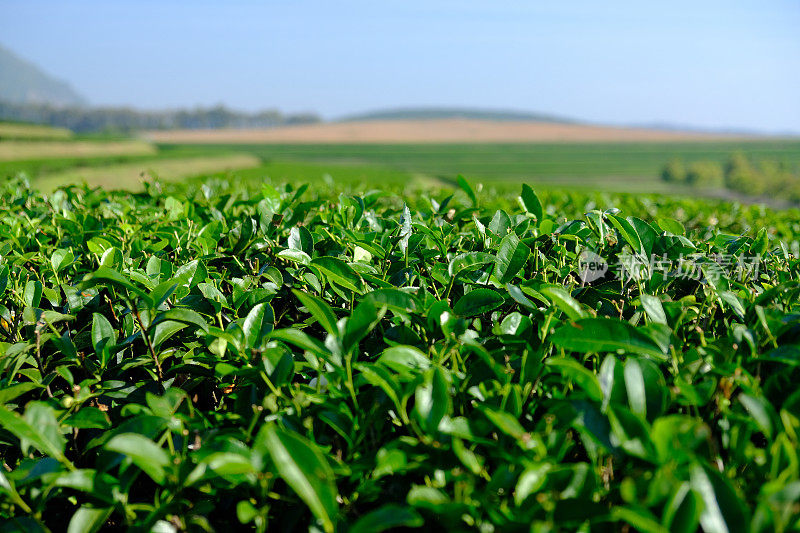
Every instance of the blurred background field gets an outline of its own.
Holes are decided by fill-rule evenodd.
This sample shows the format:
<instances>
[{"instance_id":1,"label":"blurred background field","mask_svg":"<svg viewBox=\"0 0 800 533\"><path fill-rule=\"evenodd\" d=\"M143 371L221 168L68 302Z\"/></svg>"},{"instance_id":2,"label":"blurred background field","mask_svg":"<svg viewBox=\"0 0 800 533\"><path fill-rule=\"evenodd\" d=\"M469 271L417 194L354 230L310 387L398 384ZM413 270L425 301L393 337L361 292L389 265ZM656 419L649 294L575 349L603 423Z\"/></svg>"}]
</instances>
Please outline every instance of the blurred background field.
<instances>
[{"instance_id":1,"label":"blurred background field","mask_svg":"<svg viewBox=\"0 0 800 533\"><path fill-rule=\"evenodd\" d=\"M720 184L697 188L684 183L665 182L661 177L665 164L676 159L686 164L710 161L722 166L736 152L756 161L778 161L789 169L800 166L800 140L789 138L704 138L692 141L679 138L671 141L658 140L575 142L560 141L538 142L463 142L343 143L325 142L220 143L217 136L208 134L184 143L154 142L138 135L126 139L109 135L73 135L68 130L0 123L0 173L7 176L22 172L43 189L84 181L94 186L140 189L142 176L171 180L229 171L243 179L258 179L313 181L327 175L339 180L356 181L375 187L387 181L427 180L438 182L453 182L459 173L473 180L500 184L526 182L542 187L589 189L619 192L725 195ZM171 138L173 132L166 132L157 138L164 140ZM274 136L284 128L275 128L269 133ZM30 132L36 132L38 139L33 139Z\"/></svg>"},{"instance_id":2,"label":"blurred background field","mask_svg":"<svg viewBox=\"0 0 800 533\"><path fill-rule=\"evenodd\" d=\"M92 142L86 141L27 141L5 140L0 143L0 160L15 161L46 159L61 159L71 157L99 158L117 156L134 156L151 155L156 153L156 148L147 143L138 141L114 141L102 142L96 141Z\"/></svg>"},{"instance_id":3,"label":"blurred background field","mask_svg":"<svg viewBox=\"0 0 800 533\"><path fill-rule=\"evenodd\" d=\"M173 181L181 178L223 171L231 171L258 166L261 161L254 156L246 154L226 155L207 157L163 158L146 161L121 163L97 166L92 168L79 167L41 176L35 180L37 187L46 191L53 190L66 184L79 184L85 182L94 187L101 187L108 190L119 189L138 189L142 180L154 177L167 181Z\"/></svg>"},{"instance_id":4,"label":"blurred background field","mask_svg":"<svg viewBox=\"0 0 800 533\"><path fill-rule=\"evenodd\" d=\"M31 139L56 140L68 139L72 136L72 132L65 128L56 128L44 125L31 124L25 123L6 123L0 122L0 140L12 139L13 140L27 140Z\"/></svg>"}]
</instances>

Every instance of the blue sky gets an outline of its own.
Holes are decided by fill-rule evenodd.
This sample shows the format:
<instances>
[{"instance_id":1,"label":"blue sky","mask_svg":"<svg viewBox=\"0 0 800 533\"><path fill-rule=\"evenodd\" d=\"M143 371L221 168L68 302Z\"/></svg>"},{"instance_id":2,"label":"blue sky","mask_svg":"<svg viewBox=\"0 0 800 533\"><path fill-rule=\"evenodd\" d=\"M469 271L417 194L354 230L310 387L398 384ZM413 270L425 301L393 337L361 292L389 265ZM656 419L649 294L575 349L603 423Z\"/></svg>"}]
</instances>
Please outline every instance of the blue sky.
<instances>
[{"instance_id":1,"label":"blue sky","mask_svg":"<svg viewBox=\"0 0 800 533\"><path fill-rule=\"evenodd\" d=\"M429 1L225 1L189 0L89 1L0 0L0 42L71 84L93 103L156 108L224 103L238 109L279 108L286 111L317 111L327 118L377 108L426 105L471 106L539 111L598 122L622 124L664 122L697 126L800 132L800 3L795 0L631 2Z\"/></svg>"}]
</instances>

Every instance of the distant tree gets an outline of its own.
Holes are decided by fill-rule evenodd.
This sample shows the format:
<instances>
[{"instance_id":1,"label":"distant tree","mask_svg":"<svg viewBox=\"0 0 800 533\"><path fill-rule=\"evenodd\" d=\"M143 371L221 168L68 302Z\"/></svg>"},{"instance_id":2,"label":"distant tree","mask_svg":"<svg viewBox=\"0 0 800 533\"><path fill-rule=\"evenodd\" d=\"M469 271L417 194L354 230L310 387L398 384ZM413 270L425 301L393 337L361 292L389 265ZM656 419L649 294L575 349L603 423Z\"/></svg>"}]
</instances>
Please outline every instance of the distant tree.
<instances>
[{"instance_id":1,"label":"distant tree","mask_svg":"<svg viewBox=\"0 0 800 533\"><path fill-rule=\"evenodd\" d=\"M730 157L725 166L724 179L726 187L731 190L750 195L758 196L765 192L765 180L742 152L736 152Z\"/></svg>"},{"instance_id":2,"label":"distant tree","mask_svg":"<svg viewBox=\"0 0 800 533\"><path fill-rule=\"evenodd\" d=\"M290 124L319 122L320 118L316 114L306 113L285 115L275 110L268 110L252 114L239 112L228 109L221 105L210 108L204 108L157 111L143 111L127 108L101 108L59 107L35 104L14 104L0 101L0 120L8 120L64 127L76 132L126 132L151 129L250 128L263 128Z\"/></svg>"},{"instance_id":3,"label":"distant tree","mask_svg":"<svg viewBox=\"0 0 800 533\"><path fill-rule=\"evenodd\" d=\"M789 200L796 203L800 203L800 174L794 174L792 181L786 184L783 190L784 196Z\"/></svg>"},{"instance_id":4,"label":"distant tree","mask_svg":"<svg viewBox=\"0 0 800 533\"><path fill-rule=\"evenodd\" d=\"M711 188L718 188L724 186L724 176L722 167L717 161L698 161L689 165L686 174L686 182L691 185L696 187Z\"/></svg>"},{"instance_id":5,"label":"distant tree","mask_svg":"<svg viewBox=\"0 0 800 533\"><path fill-rule=\"evenodd\" d=\"M686 170L682 160L673 157L664 167L661 174L661 179L666 182L673 183L684 183L686 180Z\"/></svg>"}]
</instances>

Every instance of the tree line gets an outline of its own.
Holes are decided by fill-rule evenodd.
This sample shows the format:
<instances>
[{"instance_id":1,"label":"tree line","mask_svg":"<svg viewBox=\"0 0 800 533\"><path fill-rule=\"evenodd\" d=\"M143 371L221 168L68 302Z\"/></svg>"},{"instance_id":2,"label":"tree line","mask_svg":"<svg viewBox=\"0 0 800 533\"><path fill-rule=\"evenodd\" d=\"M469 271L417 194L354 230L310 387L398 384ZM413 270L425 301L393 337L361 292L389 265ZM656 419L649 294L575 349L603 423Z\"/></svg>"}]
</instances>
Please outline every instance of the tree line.
<instances>
[{"instance_id":1,"label":"tree line","mask_svg":"<svg viewBox=\"0 0 800 533\"><path fill-rule=\"evenodd\" d=\"M687 163L678 158L670 160L662 169L661 178L664 182L684 184L700 188L723 188L752 196L762 196L766 195L783 198L800 203L800 169L785 162L770 160L752 160L743 153L736 152L723 164L717 161L704 160Z\"/></svg>"},{"instance_id":2,"label":"tree line","mask_svg":"<svg viewBox=\"0 0 800 533\"><path fill-rule=\"evenodd\" d=\"M0 120L32 123L67 128L78 133L107 132L115 132L124 133L139 130L191 129L246 128L260 128L294 124L303 124L319 122L321 117L313 113L286 114L276 110L267 110L254 113L246 113L232 110L220 105L208 108L183 109L158 111L145 111L122 107L89 108L81 107L60 107L44 104L17 104L0 101Z\"/></svg>"}]
</instances>

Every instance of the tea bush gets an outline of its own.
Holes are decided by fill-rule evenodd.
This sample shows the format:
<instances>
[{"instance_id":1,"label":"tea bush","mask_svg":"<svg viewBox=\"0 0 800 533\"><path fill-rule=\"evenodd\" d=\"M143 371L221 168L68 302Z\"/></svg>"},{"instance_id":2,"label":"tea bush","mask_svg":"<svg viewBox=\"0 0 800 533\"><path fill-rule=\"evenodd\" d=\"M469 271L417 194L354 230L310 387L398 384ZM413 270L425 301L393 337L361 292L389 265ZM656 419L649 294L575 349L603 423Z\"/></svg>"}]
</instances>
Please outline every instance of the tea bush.
<instances>
[{"instance_id":1,"label":"tea bush","mask_svg":"<svg viewBox=\"0 0 800 533\"><path fill-rule=\"evenodd\" d=\"M17 180L5 185L0 206L0 509L3 531L131 529L138 531L217 530L247 527L257 530L376 531L399 528L499 531L601 530L676 531L787 531L799 529L800 325L797 212L702 201L559 193L477 191L461 179L458 192L435 188L406 196L377 191L355 194L333 186L237 186L217 180L131 194L72 187L44 196Z\"/></svg>"}]
</instances>

